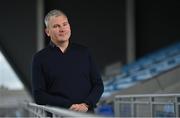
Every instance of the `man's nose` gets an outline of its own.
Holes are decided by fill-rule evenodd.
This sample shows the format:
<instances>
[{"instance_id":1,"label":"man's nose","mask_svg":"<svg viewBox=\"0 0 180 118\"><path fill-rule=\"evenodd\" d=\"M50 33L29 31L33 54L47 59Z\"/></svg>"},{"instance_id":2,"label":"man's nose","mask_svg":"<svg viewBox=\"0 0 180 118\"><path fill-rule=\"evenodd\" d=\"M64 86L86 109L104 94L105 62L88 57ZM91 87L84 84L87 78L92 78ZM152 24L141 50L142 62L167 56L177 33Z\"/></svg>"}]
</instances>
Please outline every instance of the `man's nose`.
<instances>
[{"instance_id":1,"label":"man's nose","mask_svg":"<svg viewBox=\"0 0 180 118\"><path fill-rule=\"evenodd\" d=\"M66 26L59 26L59 30L63 30L65 27Z\"/></svg>"}]
</instances>

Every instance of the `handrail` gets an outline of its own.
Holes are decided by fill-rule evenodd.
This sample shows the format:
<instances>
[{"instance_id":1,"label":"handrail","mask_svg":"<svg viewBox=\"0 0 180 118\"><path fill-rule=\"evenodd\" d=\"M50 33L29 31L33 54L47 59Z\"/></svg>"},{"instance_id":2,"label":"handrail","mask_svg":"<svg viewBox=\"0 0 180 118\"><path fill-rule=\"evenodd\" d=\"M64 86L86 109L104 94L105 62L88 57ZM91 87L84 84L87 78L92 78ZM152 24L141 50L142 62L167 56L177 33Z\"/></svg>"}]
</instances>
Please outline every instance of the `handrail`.
<instances>
[{"instance_id":1,"label":"handrail","mask_svg":"<svg viewBox=\"0 0 180 118\"><path fill-rule=\"evenodd\" d=\"M116 95L115 98L119 98L128 97L153 97L151 96L156 97L162 97L175 96L180 96L180 94L178 93L171 93L173 94L170 93L168 94L136 94L122 95Z\"/></svg>"},{"instance_id":2,"label":"handrail","mask_svg":"<svg viewBox=\"0 0 180 118\"><path fill-rule=\"evenodd\" d=\"M77 112L61 108L52 106L48 106L40 105L33 103L26 102L23 106L25 107L25 109L32 113L34 115L40 117L45 117L47 116L47 112L51 113L52 115L52 117L97 117L96 115L88 113Z\"/></svg>"}]
</instances>

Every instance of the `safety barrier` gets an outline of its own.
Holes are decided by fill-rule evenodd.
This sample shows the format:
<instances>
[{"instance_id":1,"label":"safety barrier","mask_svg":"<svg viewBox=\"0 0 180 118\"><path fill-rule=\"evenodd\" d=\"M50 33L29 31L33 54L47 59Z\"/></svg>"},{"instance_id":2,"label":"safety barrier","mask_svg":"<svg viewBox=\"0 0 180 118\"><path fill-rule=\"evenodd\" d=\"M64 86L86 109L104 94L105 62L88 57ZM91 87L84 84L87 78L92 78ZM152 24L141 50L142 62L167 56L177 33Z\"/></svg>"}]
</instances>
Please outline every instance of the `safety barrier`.
<instances>
[{"instance_id":1,"label":"safety barrier","mask_svg":"<svg viewBox=\"0 0 180 118\"><path fill-rule=\"evenodd\" d=\"M141 95L117 95L114 100L114 108L115 116L118 117L180 117L180 98L180 94L143 94Z\"/></svg>"}]
</instances>

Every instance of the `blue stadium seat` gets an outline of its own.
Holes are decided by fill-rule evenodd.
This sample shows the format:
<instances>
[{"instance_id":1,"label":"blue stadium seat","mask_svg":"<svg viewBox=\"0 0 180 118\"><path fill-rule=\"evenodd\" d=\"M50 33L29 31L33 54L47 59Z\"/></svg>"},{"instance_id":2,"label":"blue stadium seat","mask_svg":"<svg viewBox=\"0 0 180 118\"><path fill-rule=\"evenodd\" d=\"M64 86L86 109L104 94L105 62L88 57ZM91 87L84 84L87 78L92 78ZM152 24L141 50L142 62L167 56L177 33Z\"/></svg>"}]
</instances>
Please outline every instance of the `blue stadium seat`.
<instances>
[{"instance_id":1,"label":"blue stadium seat","mask_svg":"<svg viewBox=\"0 0 180 118\"><path fill-rule=\"evenodd\" d=\"M146 80L154 77L175 67L180 65L180 42L166 48L164 48L153 53L145 55L145 56L130 64L128 64L122 67L122 74L111 79L105 82L104 81L105 89L104 96L107 96L116 91L120 90L125 89L134 85L144 80Z\"/></svg>"}]
</instances>

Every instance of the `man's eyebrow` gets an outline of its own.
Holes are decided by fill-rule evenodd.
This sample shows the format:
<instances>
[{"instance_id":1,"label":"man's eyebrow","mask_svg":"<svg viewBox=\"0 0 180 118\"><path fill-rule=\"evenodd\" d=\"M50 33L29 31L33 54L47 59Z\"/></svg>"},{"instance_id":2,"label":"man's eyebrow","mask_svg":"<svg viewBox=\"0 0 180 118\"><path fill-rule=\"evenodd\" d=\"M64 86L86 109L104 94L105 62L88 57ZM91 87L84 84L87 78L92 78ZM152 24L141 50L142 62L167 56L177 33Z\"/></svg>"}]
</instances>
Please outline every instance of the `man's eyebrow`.
<instances>
[{"instance_id":1,"label":"man's eyebrow","mask_svg":"<svg viewBox=\"0 0 180 118\"><path fill-rule=\"evenodd\" d=\"M70 23L68 21L64 21L66 22L62 22L65 23Z\"/></svg>"}]
</instances>

